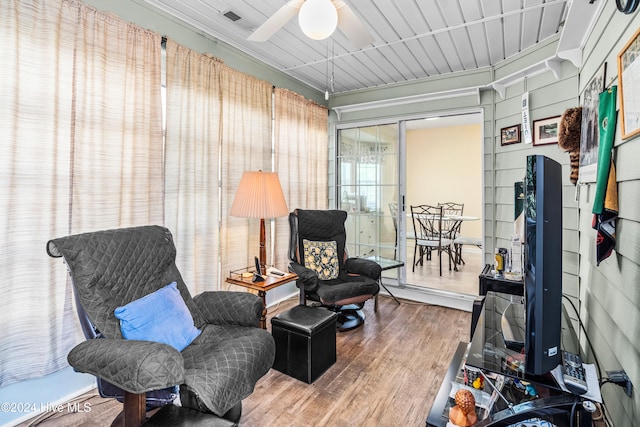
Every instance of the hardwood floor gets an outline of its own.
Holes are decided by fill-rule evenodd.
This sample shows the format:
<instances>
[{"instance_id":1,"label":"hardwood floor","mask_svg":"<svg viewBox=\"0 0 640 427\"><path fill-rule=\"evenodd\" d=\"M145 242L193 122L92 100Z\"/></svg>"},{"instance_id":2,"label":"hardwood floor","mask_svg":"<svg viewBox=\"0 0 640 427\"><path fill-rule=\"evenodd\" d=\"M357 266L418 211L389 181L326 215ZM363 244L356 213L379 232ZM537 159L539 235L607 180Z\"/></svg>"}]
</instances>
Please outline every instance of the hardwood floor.
<instances>
[{"instance_id":1,"label":"hardwood floor","mask_svg":"<svg viewBox=\"0 0 640 427\"><path fill-rule=\"evenodd\" d=\"M378 313L373 312L373 304L368 303L365 307L367 317L363 328L337 334L337 362L314 383L309 385L273 370L258 383L255 392L245 400L241 426L350 426L423 426L450 359L459 341L468 340L471 313L406 301L399 305L387 297L380 297Z\"/></svg>"},{"instance_id":2,"label":"hardwood floor","mask_svg":"<svg viewBox=\"0 0 640 427\"><path fill-rule=\"evenodd\" d=\"M399 306L389 297L380 296L378 312L374 312L372 301L365 305L366 320L364 326L355 330L337 334L337 362L312 384L305 383L273 370L259 381L253 394L243 401L243 412L240 427L271 426L303 427L311 426L424 426L427 415L458 342L469 340L471 313L402 300ZM119 411L120 403L85 394L79 401L90 403L91 411L77 414L67 412L46 414L20 426L108 426ZM289 308L298 302L292 298L269 310L268 320L274 315Z\"/></svg>"}]
</instances>

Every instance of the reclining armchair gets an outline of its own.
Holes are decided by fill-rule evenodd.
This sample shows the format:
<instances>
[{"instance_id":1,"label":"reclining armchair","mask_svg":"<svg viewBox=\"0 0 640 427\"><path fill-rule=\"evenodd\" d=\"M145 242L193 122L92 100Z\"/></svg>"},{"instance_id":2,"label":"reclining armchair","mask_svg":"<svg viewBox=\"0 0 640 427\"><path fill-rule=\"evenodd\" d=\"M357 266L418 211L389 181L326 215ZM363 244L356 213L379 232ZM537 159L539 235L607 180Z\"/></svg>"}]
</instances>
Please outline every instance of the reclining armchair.
<instances>
[{"instance_id":1,"label":"reclining armchair","mask_svg":"<svg viewBox=\"0 0 640 427\"><path fill-rule=\"evenodd\" d=\"M109 385L123 392L124 409L119 416L127 426L145 423L147 403L144 396L160 396L151 403L170 403L179 385L180 405L168 404L152 417L165 413L181 419L191 415L194 421L207 416L207 425L236 425L241 415L241 401L252 392L257 381L268 372L274 361L275 347L272 335L258 327L263 307L261 299L253 294L241 292L204 292L192 298L175 264L176 252L171 233L165 228L158 226L143 226L86 233L53 239L46 244L49 256L63 258L72 280L78 311L87 341L80 343L69 352L68 363L78 371L92 374L100 378L99 386Z\"/></svg>"},{"instance_id":2,"label":"reclining armchair","mask_svg":"<svg viewBox=\"0 0 640 427\"><path fill-rule=\"evenodd\" d=\"M305 306L307 297L338 313L337 330L342 331L353 329L363 324L365 315L361 310L367 300L376 296L379 291L378 281L381 275L381 267L373 261L360 258L349 258L346 251L346 235L345 224L347 213L341 210L307 210L297 209L289 215L290 229L291 233L289 250L290 270L300 276L295 285L300 289L300 304Z\"/></svg>"}]
</instances>

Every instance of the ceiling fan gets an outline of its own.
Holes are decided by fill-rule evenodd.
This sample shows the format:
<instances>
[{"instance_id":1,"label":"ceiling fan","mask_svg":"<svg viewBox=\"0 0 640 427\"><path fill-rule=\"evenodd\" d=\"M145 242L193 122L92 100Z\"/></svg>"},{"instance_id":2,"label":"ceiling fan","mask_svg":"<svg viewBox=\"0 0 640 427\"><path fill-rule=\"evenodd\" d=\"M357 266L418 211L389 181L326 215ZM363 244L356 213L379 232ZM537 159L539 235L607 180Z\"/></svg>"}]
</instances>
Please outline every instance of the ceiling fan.
<instances>
[{"instance_id":1,"label":"ceiling fan","mask_svg":"<svg viewBox=\"0 0 640 427\"><path fill-rule=\"evenodd\" d=\"M321 40L330 36L337 27L350 41L356 48L363 48L375 40L363 23L355 14L351 8L342 0L290 0L270 17L249 36L247 40L259 42L267 40L297 14L299 15L299 20L302 31L309 37L316 40Z\"/></svg>"}]
</instances>

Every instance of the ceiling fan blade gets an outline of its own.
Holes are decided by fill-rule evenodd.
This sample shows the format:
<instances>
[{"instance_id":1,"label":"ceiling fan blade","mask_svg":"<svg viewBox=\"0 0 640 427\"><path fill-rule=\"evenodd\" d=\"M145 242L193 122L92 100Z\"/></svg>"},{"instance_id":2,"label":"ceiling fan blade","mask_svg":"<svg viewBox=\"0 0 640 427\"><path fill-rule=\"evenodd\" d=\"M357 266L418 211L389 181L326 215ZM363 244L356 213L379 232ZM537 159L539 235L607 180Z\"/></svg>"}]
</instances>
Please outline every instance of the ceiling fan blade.
<instances>
[{"instance_id":1,"label":"ceiling fan blade","mask_svg":"<svg viewBox=\"0 0 640 427\"><path fill-rule=\"evenodd\" d=\"M297 14L305 0L291 0L279 9L261 25L247 38L249 41L262 42L266 41L276 32Z\"/></svg>"},{"instance_id":2,"label":"ceiling fan blade","mask_svg":"<svg viewBox=\"0 0 640 427\"><path fill-rule=\"evenodd\" d=\"M338 27L356 48L362 48L372 43L375 39L360 19L344 1L340 0L332 0L338 12Z\"/></svg>"}]
</instances>

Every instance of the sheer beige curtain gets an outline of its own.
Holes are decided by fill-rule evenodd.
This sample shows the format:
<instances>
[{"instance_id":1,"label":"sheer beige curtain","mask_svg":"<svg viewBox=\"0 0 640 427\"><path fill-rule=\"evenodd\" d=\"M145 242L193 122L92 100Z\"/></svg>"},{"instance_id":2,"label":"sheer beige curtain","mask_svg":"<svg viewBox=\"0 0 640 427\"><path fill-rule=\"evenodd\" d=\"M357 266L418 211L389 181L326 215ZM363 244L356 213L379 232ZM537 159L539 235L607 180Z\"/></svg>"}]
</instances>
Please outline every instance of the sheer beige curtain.
<instances>
[{"instance_id":1,"label":"sheer beige curtain","mask_svg":"<svg viewBox=\"0 0 640 427\"><path fill-rule=\"evenodd\" d=\"M73 53L76 11L67 4L42 0L34 4L23 2L10 2L4 5L0 18L0 56L2 63L0 83L0 181L3 187L0 196L0 267L4 277L0 284L0 350L0 387L27 378L38 377L66 366L66 353L75 342L74 314L69 299L69 289L65 286L66 269L58 263L53 264L46 258L45 245L48 238L68 232L68 202L73 74Z\"/></svg>"},{"instance_id":2,"label":"sheer beige curtain","mask_svg":"<svg viewBox=\"0 0 640 427\"><path fill-rule=\"evenodd\" d=\"M70 348L82 338L72 302L72 296L65 267L45 254L45 243L50 238L91 229L162 221L162 176L160 120L159 38L87 7L82 2L68 1L33 0L6 2L0 15L0 57L3 63L0 84L0 180L3 184L0 201L0 268L3 273L0 307L0 386L50 373L67 366L66 357Z\"/></svg>"},{"instance_id":3,"label":"sheer beige curtain","mask_svg":"<svg viewBox=\"0 0 640 427\"><path fill-rule=\"evenodd\" d=\"M167 62L167 118L166 141L166 226L172 231L177 249L177 264L190 291L195 294L207 290L215 290L219 281L219 182L220 116L221 112L220 61L179 45L168 39L166 44Z\"/></svg>"},{"instance_id":4,"label":"sheer beige curtain","mask_svg":"<svg viewBox=\"0 0 640 427\"><path fill-rule=\"evenodd\" d=\"M221 232L220 240L221 248L221 270L223 279L232 270L252 265L254 256L258 256L259 242L259 220L231 217L229 213L242 173L246 170L271 170L272 130L272 85L227 67L223 66L221 70L221 91L222 101L221 134ZM269 227L267 224L267 249L270 241ZM272 254L267 251L268 263Z\"/></svg>"},{"instance_id":5,"label":"sheer beige curtain","mask_svg":"<svg viewBox=\"0 0 640 427\"><path fill-rule=\"evenodd\" d=\"M75 78L75 120L72 166L72 187L71 220L73 233L109 228L151 224L163 224L163 156L161 78L161 36L128 23L112 15L84 7L80 8L82 25L78 26Z\"/></svg>"},{"instance_id":6,"label":"sheer beige curtain","mask_svg":"<svg viewBox=\"0 0 640 427\"><path fill-rule=\"evenodd\" d=\"M275 117L274 123L275 169L279 176L290 211L297 208L308 209L326 209L328 205L328 109L306 99L300 95L285 89L276 88L274 93ZM275 220L275 265L288 265L289 226L287 217Z\"/></svg>"}]
</instances>

